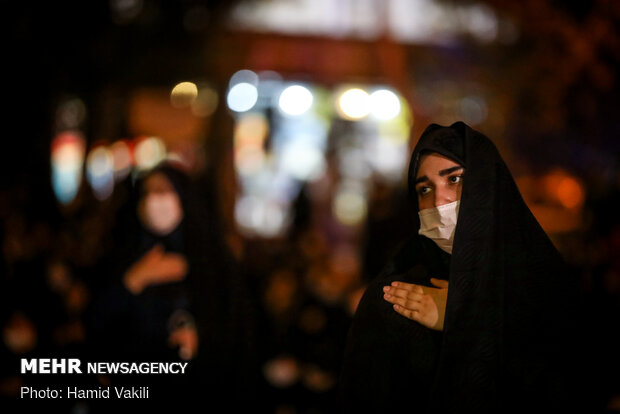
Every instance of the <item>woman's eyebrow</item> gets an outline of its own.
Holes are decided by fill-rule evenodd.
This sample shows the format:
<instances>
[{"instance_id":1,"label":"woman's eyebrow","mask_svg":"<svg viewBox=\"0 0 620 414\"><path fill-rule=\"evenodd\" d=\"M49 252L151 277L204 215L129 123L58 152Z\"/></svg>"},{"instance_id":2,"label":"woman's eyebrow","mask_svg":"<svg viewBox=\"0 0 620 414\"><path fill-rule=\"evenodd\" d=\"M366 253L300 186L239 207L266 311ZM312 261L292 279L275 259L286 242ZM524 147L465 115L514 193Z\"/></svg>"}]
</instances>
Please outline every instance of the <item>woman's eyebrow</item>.
<instances>
[{"instance_id":1,"label":"woman's eyebrow","mask_svg":"<svg viewBox=\"0 0 620 414\"><path fill-rule=\"evenodd\" d=\"M464 167L460 166L455 166L446 169L440 170L438 174L443 177L444 176L456 171L464 169ZM429 181L429 178L425 175L424 175L417 178L414 183L416 185L422 182Z\"/></svg>"},{"instance_id":2,"label":"woman's eyebrow","mask_svg":"<svg viewBox=\"0 0 620 414\"><path fill-rule=\"evenodd\" d=\"M443 176L442 177L456 171L463 169L463 167L461 166L455 166L450 168L444 169L439 171L439 176Z\"/></svg>"}]
</instances>

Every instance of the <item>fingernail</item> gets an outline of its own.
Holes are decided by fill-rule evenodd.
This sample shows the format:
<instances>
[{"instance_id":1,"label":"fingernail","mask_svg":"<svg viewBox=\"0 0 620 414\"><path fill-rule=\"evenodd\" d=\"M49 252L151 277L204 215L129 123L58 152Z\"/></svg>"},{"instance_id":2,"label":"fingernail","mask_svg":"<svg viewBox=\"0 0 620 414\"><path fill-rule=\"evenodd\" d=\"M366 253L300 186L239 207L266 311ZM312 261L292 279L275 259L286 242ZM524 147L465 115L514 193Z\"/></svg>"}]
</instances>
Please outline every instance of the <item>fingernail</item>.
<instances>
[{"instance_id":1,"label":"fingernail","mask_svg":"<svg viewBox=\"0 0 620 414\"><path fill-rule=\"evenodd\" d=\"M391 295L386 293L385 295L384 293L384 298L387 299L391 298Z\"/></svg>"},{"instance_id":2,"label":"fingernail","mask_svg":"<svg viewBox=\"0 0 620 414\"><path fill-rule=\"evenodd\" d=\"M389 286L384 286L383 289L384 292L389 292L390 288Z\"/></svg>"},{"instance_id":3,"label":"fingernail","mask_svg":"<svg viewBox=\"0 0 620 414\"><path fill-rule=\"evenodd\" d=\"M391 285L394 286L398 286L398 282L392 282Z\"/></svg>"}]
</instances>

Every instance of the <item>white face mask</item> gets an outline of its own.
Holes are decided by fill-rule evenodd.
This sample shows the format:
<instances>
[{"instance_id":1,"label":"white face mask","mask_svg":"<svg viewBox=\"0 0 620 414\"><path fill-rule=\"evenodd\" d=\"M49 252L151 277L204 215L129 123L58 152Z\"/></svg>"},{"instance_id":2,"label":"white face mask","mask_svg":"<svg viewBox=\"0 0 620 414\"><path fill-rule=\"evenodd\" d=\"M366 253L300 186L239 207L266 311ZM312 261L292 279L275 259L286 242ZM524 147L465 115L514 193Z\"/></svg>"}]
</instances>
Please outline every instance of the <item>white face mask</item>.
<instances>
[{"instance_id":1,"label":"white face mask","mask_svg":"<svg viewBox=\"0 0 620 414\"><path fill-rule=\"evenodd\" d=\"M442 205L438 207L430 208L419 211L420 225L419 234L424 236L432 240L443 250L450 254L452 253L453 240L456 227L460 201L456 201L451 203Z\"/></svg>"},{"instance_id":2,"label":"white face mask","mask_svg":"<svg viewBox=\"0 0 620 414\"><path fill-rule=\"evenodd\" d=\"M166 235L173 231L179 224L183 217L183 211L178 196L172 192L156 193L147 195L143 202L143 221L145 226L154 233L160 235Z\"/></svg>"}]
</instances>

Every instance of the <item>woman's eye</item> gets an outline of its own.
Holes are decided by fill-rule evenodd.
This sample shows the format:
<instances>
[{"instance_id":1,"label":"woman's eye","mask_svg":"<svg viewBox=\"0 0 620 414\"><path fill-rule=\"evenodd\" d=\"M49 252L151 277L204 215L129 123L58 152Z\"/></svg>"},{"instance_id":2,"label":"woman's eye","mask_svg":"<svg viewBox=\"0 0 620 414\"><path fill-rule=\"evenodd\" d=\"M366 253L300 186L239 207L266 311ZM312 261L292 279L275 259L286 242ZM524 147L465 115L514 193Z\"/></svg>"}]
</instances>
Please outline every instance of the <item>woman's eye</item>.
<instances>
[{"instance_id":1,"label":"woman's eye","mask_svg":"<svg viewBox=\"0 0 620 414\"><path fill-rule=\"evenodd\" d=\"M431 191L430 187L426 186L422 187L421 186L418 190L418 194L423 195L424 195Z\"/></svg>"},{"instance_id":2,"label":"woman's eye","mask_svg":"<svg viewBox=\"0 0 620 414\"><path fill-rule=\"evenodd\" d=\"M458 183L462 181L462 175L456 175L458 176L453 176L449 177L450 182L454 184Z\"/></svg>"}]
</instances>

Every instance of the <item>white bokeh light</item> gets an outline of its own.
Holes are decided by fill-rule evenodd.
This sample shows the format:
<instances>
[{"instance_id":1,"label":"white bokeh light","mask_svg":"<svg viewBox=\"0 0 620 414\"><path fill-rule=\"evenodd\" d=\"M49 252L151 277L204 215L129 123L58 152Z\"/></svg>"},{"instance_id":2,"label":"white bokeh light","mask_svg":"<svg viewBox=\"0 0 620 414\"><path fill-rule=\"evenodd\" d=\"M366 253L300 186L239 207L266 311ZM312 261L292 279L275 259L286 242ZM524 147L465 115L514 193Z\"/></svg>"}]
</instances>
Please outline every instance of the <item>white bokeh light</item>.
<instances>
[{"instance_id":1,"label":"white bokeh light","mask_svg":"<svg viewBox=\"0 0 620 414\"><path fill-rule=\"evenodd\" d=\"M399 98L394 92L386 89L382 89L374 92L370 95L370 111L374 117L383 120L388 120L393 119L399 115L401 110L401 106Z\"/></svg>"},{"instance_id":2,"label":"white bokeh light","mask_svg":"<svg viewBox=\"0 0 620 414\"><path fill-rule=\"evenodd\" d=\"M326 167L325 159L322 152L319 148L307 145L303 143L291 144L286 146L283 151L281 160L283 170L295 178L301 180L313 180L319 177L324 171Z\"/></svg>"},{"instance_id":3,"label":"white bokeh light","mask_svg":"<svg viewBox=\"0 0 620 414\"><path fill-rule=\"evenodd\" d=\"M114 186L114 165L112 153L108 148L102 145L92 149L89 154L86 161L86 166L87 178L93 190L95 197L99 200L105 200L112 194Z\"/></svg>"},{"instance_id":4,"label":"white bokeh light","mask_svg":"<svg viewBox=\"0 0 620 414\"><path fill-rule=\"evenodd\" d=\"M313 102L313 96L310 90L303 86L299 85L293 85L288 87L280 94L279 101L279 106L283 113L294 116L302 114L309 110Z\"/></svg>"},{"instance_id":5,"label":"white bokeh light","mask_svg":"<svg viewBox=\"0 0 620 414\"><path fill-rule=\"evenodd\" d=\"M258 91L256 86L246 82L241 82L232 86L228 92L227 99L227 104L230 109L236 112L245 112L251 109L256 103L258 99Z\"/></svg>"}]
</instances>

